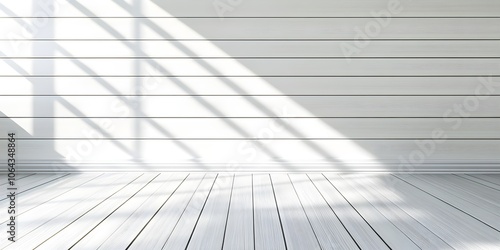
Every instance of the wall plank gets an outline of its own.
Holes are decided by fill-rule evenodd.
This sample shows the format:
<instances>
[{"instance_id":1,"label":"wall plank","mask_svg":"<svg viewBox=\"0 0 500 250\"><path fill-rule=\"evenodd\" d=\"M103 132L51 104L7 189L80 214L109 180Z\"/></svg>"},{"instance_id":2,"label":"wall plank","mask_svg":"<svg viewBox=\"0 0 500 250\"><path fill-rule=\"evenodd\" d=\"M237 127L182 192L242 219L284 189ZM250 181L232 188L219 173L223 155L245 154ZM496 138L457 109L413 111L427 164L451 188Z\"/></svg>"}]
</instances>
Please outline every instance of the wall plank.
<instances>
[{"instance_id":1,"label":"wall plank","mask_svg":"<svg viewBox=\"0 0 500 250\"><path fill-rule=\"evenodd\" d=\"M59 77L49 78L49 84L47 84L47 77L0 77L0 95L123 95L259 95L496 95L500 94L500 77L381 77L251 77L146 77Z\"/></svg>"},{"instance_id":2,"label":"wall plank","mask_svg":"<svg viewBox=\"0 0 500 250\"><path fill-rule=\"evenodd\" d=\"M267 143L222 140L214 141L137 141L133 140L119 141L105 141L65 140L59 141L30 140L18 142L18 163L20 167L43 165L42 169L60 167L66 170L71 170L75 167L100 171L149 170L162 169L166 171L184 169L188 171L195 168L199 171L224 169L230 171L259 171L263 170L298 171L306 169L310 171L323 170L340 171L365 170L380 171L401 169L402 171L427 170L427 166L436 166L435 171L446 169L455 170L475 163L477 171L483 171L482 167L490 167L500 163L498 152L500 148L500 141L469 140L465 141L448 141L436 144L434 149L427 154L418 143L414 141L352 141L346 140L340 141L316 140L310 141L274 141ZM413 165L405 163L411 157L415 159ZM420 165L421 161L421 155L426 164ZM0 160L5 160L6 155L1 155ZM247 165L251 169L244 169Z\"/></svg>"},{"instance_id":3,"label":"wall plank","mask_svg":"<svg viewBox=\"0 0 500 250\"><path fill-rule=\"evenodd\" d=\"M132 43L113 40L109 41L74 41L63 40L59 41L24 41L19 43L22 49L18 49L17 44L4 41L0 43L2 53L0 58L11 57L75 57L79 58L96 57L178 57L182 58L203 57L229 58L242 57L317 57L321 58L328 57L353 58L360 57L500 57L500 41L481 40L477 41L464 40L442 41L431 40L421 41L405 40L401 41L371 41L369 45L352 53L345 51L350 46L355 45L354 41L261 41L158 41L154 40L138 41ZM53 48L62 47L67 53L53 52ZM188 48L191 52L190 54L183 48Z\"/></svg>"},{"instance_id":4,"label":"wall plank","mask_svg":"<svg viewBox=\"0 0 500 250\"><path fill-rule=\"evenodd\" d=\"M240 18L222 21L218 18L96 18L66 18L44 19L43 25L37 25L38 19L34 18L1 18L0 23L0 29L1 39L61 39L196 39L200 40L213 39L364 39L363 33L369 40L386 39L500 39L500 18L409 18L391 19L391 23L382 29L379 24L379 32L368 31L370 35L366 35L365 27L369 27L376 22L373 18ZM132 29L138 24L139 29Z\"/></svg>"},{"instance_id":5,"label":"wall plank","mask_svg":"<svg viewBox=\"0 0 500 250\"><path fill-rule=\"evenodd\" d=\"M238 97L234 96L199 96L195 97L177 96L164 97L160 96L138 97L140 98L128 97L100 96L99 97L73 96L61 97L57 96L23 97L6 96L0 99L0 104L4 117L440 117L500 117L500 97L487 97L481 100L473 96L466 97L456 96L419 96L415 97L397 96L369 96L365 97L353 96L295 96L291 97L271 96ZM43 107L53 106L53 110L39 109L34 113L34 103Z\"/></svg>"},{"instance_id":6,"label":"wall plank","mask_svg":"<svg viewBox=\"0 0 500 250\"><path fill-rule=\"evenodd\" d=\"M11 76L80 76L84 75L99 76L135 76L139 75L150 76L455 76L479 76L500 75L500 59L490 59L360 59L356 60L336 59L206 59L19 59L3 60L0 64L0 75ZM33 67L37 64L50 66ZM138 63L142 67L137 67Z\"/></svg>"},{"instance_id":7,"label":"wall plank","mask_svg":"<svg viewBox=\"0 0 500 250\"><path fill-rule=\"evenodd\" d=\"M252 139L274 140L285 139L357 139L363 138L376 139L432 138L437 131L443 131L449 139L463 138L500 139L500 119L492 118L461 119L425 118L321 118L310 119L290 118L248 118L244 119L232 118L145 118L41 118L0 118L0 138L6 138L7 132L16 132L17 138L24 139L93 139L97 138L110 139L147 139L151 140L162 139Z\"/></svg>"},{"instance_id":8,"label":"wall plank","mask_svg":"<svg viewBox=\"0 0 500 250\"><path fill-rule=\"evenodd\" d=\"M19 0L15 1L4 1L1 6L0 16L31 16L35 15L44 16L48 15L60 17L69 16L95 16L136 17L168 16L185 17L217 17L221 16L234 17L251 17L258 16L262 17L333 16L365 17L370 16L375 12L386 10L389 3L395 4L400 3L402 11L396 14L399 16L436 17L434 16L455 17L500 16L500 5L497 1L479 0L457 0L453 1L443 0L396 1L376 0L353 0L349 1L337 0L311 0L307 1L297 0L277 0L269 1L263 0L241 1L223 1L169 0L139 1L138 3L131 0L116 1L108 0L102 0L98 2L91 0L72 1L68 0L38 1L34 4L29 0ZM215 6L225 7L229 10L221 14L216 10ZM57 6L55 13L46 14L47 9L52 9L53 4Z\"/></svg>"}]
</instances>

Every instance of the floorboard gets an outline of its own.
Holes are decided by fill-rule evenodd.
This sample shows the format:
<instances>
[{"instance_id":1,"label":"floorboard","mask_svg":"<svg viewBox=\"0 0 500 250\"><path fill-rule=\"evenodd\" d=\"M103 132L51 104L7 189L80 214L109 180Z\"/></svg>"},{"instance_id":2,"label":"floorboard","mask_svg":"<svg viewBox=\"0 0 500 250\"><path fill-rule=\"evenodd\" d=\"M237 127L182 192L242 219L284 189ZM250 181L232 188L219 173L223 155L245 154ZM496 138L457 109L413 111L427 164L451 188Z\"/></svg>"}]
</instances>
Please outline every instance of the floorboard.
<instances>
[{"instance_id":1,"label":"floorboard","mask_svg":"<svg viewBox=\"0 0 500 250\"><path fill-rule=\"evenodd\" d=\"M499 186L500 188L500 174L492 175L487 175L481 174L483 175L472 175L472 177L486 181L494 184Z\"/></svg>"},{"instance_id":2,"label":"floorboard","mask_svg":"<svg viewBox=\"0 0 500 250\"><path fill-rule=\"evenodd\" d=\"M492 204L496 208L495 211L500 210L500 200L496 199L498 194L498 190L493 189L489 187L479 184L479 183L468 180L452 175L431 175L426 178L431 178L442 183L446 184L448 187L464 193L470 196L474 196L479 198L483 200L484 202Z\"/></svg>"},{"instance_id":3,"label":"floorboard","mask_svg":"<svg viewBox=\"0 0 500 250\"><path fill-rule=\"evenodd\" d=\"M54 230L62 224L66 225L72 222L75 217L78 217L80 212L82 213L86 212L88 207L96 206L100 200L104 199L108 192L119 186L117 182L123 182L123 174L108 174L95 179L81 187L70 191L21 215L17 220L21 221L23 226L18 228L19 239L14 243L8 245L13 249L27 249L27 245L32 245L51 236L46 234ZM107 184L111 188L104 188ZM66 238L64 242L69 241ZM1 248L6 246L0 245Z\"/></svg>"},{"instance_id":4,"label":"floorboard","mask_svg":"<svg viewBox=\"0 0 500 250\"><path fill-rule=\"evenodd\" d=\"M321 249L317 236L313 229L309 220L296 194L292 184L287 175L279 174L272 174L271 177L272 183L282 225L287 248L288 249Z\"/></svg>"},{"instance_id":5,"label":"floorboard","mask_svg":"<svg viewBox=\"0 0 500 250\"><path fill-rule=\"evenodd\" d=\"M21 194L29 191L33 189L41 187L51 182L69 175L67 174L56 174L58 175L50 174L38 174L34 175L31 175L25 178L19 179L17 180L15 186L13 187L17 187L17 191L16 192L17 194ZM1 201L5 200L8 198L4 197L3 196L0 200ZM7 186L3 187L7 189Z\"/></svg>"},{"instance_id":6,"label":"floorboard","mask_svg":"<svg viewBox=\"0 0 500 250\"><path fill-rule=\"evenodd\" d=\"M390 249L387 245L367 222L339 191L321 174L309 174L309 177L328 205L343 223L357 244L362 249Z\"/></svg>"},{"instance_id":7,"label":"floorboard","mask_svg":"<svg viewBox=\"0 0 500 250\"><path fill-rule=\"evenodd\" d=\"M387 218L374 207L374 204L372 204L361 195L358 190L343 179L340 175L334 174L324 174L335 188L337 188L353 207L382 238L389 246L394 249L398 248L411 249L419 249L419 247L390 220Z\"/></svg>"},{"instance_id":8,"label":"floorboard","mask_svg":"<svg viewBox=\"0 0 500 250\"><path fill-rule=\"evenodd\" d=\"M184 211L198 189L205 183L213 184L213 178L204 174L190 174L172 195L152 217L133 241L130 245L130 249L161 249L172 232Z\"/></svg>"},{"instance_id":9,"label":"floorboard","mask_svg":"<svg viewBox=\"0 0 500 250\"><path fill-rule=\"evenodd\" d=\"M500 233L480 221L440 200L403 180L396 177L376 177L371 179L372 181L386 197L400 204L408 214L417 219L424 225L454 248L459 249L466 249L470 248L481 249L494 249L498 244L498 239L500 239Z\"/></svg>"},{"instance_id":10,"label":"floorboard","mask_svg":"<svg viewBox=\"0 0 500 250\"><path fill-rule=\"evenodd\" d=\"M346 175L342 178L351 185L386 218L390 221L413 242L421 249L452 249L448 244L423 225L417 220L405 212L400 206L400 204L394 203L387 199L382 193L378 192L378 187L374 186L373 183L368 182L363 176L357 175Z\"/></svg>"},{"instance_id":11,"label":"floorboard","mask_svg":"<svg viewBox=\"0 0 500 250\"><path fill-rule=\"evenodd\" d=\"M353 239L342 223L322 198L320 193L316 189L306 174L290 174L289 176L297 195L315 233L322 249L359 249L359 247Z\"/></svg>"},{"instance_id":12,"label":"floorboard","mask_svg":"<svg viewBox=\"0 0 500 250\"><path fill-rule=\"evenodd\" d=\"M197 223L186 249L222 249L226 226L232 189L234 182L234 176L229 174L219 174L214 185Z\"/></svg>"},{"instance_id":13,"label":"floorboard","mask_svg":"<svg viewBox=\"0 0 500 250\"><path fill-rule=\"evenodd\" d=\"M0 188L4 188L9 182L7 174L0 174L1 181L0 182ZM37 175L34 173L30 173L32 174L16 174L16 180L18 180L26 178L30 176Z\"/></svg>"},{"instance_id":14,"label":"floorboard","mask_svg":"<svg viewBox=\"0 0 500 250\"><path fill-rule=\"evenodd\" d=\"M50 202L54 199L62 195L75 189L79 189L83 185L92 180L102 175L100 174L86 174L82 175L74 174L64 178L60 178L40 187L36 189L32 189L28 191L22 193L18 196L22 203L22 205L17 212L18 216L23 214L43 204Z\"/></svg>"},{"instance_id":15,"label":"floorboard","mask_svg":"<svg viewBox=\"0 0 500 250\"><path fill-rule=\"evenodd\" d=\"M186 208L175 226L175 228L172 233L166 241L162 249L186 249L187 246L190 240L191 235L195 228L195 227L210 194L215 184L215 181L217 177L215 174L207 174L208 176L207 181L203 181L198 189L194 195L189 202Z\"/></svg>"},{"instance_id":16,"label":"floorboard","mask_svg":"<svg viewBox=\"0 0 500 250\"><path fill-rule=\"evenodd\" d=\"M408 182L440 200L464 212L493 227L498 230L500 230L500 212L499 208L473 195L469 195L458 189L452 188L448 185L438 180L435 180L428 176L419 176L417 177L412 177L414 176L403 178Z\"/></svg>"},{"instance_id":17,"label":"floorboard","mask_svg":"<svg viewBox=\"0 0 500 250\"><path fill-rule=\"evenodd\" d=\"M228 216L223 249L236 249L247 250L254 249L254 226L253 203L254 203L253 196L253 189L252 184L253 180L251 174L239 174L234 177L234 185L232 190L231 199Z\"/></svg>"},{"instance_id":18,"label":"floorboard","mask_svg":"<svg viewBox=\"0 0 500 250\"><path fill-rule=\"evenodd\" d=\"M254 216L255 246L255 250L266 249L271 246L276 250L286 249L282 227L281 221L279 216L279 212L277 207L273 189L271 182L270 176L266 174L255 174L253 177L254 199Z\"/></svg>"},{"instance_id":19,"label":"floorboard","mask_svg":"<svg viewBox=\"0 0 500 250\"><path fill-rule=\"evenodd\" d=\"M75 247L75 249L125 249L129 244L129 240L134 239L141 229L161 205L179 186L186 178L187 174L173 174L165 173L160 175L143 187L121 206L117 210L90 233L85 236Z\"/></svg>"},{"instance_id":20,"label":"floorboard","mask_svg":"<svg viewBox=\"0 0 500 250\"><path fill-rule=\"evenodd\" d=\"M83 209L79 216L66 225L48 240L40 245L40 249L52 249L57 248L68 249L76 245L96 228L112 215L129 199L136 193L141 190L144 186L152 180L157 174L129 174L122 177L117 184L102 188L105 190L109 190L94 206Z\"/></svg>"}]
</instances>

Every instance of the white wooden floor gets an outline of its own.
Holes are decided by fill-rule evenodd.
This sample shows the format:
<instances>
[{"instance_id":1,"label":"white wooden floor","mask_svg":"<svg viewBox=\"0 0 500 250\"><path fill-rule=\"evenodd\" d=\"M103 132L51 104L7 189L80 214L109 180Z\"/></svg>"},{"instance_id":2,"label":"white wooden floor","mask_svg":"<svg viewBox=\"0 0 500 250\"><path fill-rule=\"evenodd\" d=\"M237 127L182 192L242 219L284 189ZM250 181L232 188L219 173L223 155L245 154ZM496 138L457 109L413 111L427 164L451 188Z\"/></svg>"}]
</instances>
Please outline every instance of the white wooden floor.
<instances>
[{"instance_id":1,"label":"white wooden floor","mask_svg":"<svg viewBox=\"0 0 500 250\"><path fill-rule=\"evenodd\" d=\"M500 249L500 175L378 175L318 173L310 174L276 174L154 173L108 173L104 174L26 174L18 176L18 241L10 245L5 232L0 242L2 249L160 249L428 249ZM7 200L2 196L1 210L7 209ZM1 213L3 227L7 221L7 211ZM2 176L1 187L6 192L6 176Z\"/></svg>"}]
</instances>

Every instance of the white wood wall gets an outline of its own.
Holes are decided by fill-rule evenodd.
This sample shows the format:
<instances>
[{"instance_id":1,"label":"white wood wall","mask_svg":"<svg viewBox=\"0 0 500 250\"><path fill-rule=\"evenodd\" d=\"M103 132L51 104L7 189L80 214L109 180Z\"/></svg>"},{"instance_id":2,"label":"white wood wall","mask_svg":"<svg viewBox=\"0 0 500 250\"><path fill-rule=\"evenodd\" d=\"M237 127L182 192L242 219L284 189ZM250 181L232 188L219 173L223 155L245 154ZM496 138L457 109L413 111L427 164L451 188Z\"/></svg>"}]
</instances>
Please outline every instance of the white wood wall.
<instances>
[{"instance_id":1,"label":"white wood wall","mask_svg":"<svg viewBox=\"0 0 500 250\"><path fill-rule=\"evenodd\" d=\"M16 132L18 140L18 169L24 171L283 171L484 172L500 171L500 1L480 0L191 0L101 0L18 0L0 2L0 138L6 138L8 132ZM6 141L2 139L0 158L6 160Z\"/></svg>"}]
</instances>

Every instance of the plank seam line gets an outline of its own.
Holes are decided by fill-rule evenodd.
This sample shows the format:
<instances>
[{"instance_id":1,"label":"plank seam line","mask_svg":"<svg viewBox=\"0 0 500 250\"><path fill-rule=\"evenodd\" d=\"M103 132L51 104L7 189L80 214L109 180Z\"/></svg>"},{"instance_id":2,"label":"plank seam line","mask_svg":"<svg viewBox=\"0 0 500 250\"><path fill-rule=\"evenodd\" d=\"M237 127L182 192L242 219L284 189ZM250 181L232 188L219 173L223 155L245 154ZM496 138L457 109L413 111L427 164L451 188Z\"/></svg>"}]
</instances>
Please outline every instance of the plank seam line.
<instances>
[{"instance_id":1,"label":"plank seam line","mask_svg":"<svg viewBox=\"0 0 500 250\"><path fill-rule=\"evenodd\" d=\"M285 119L316 119L320 118L323 119L366 119L370 118L393 119L399 118L412 119L442 119L442 116L426 116L428 117L420 116L409 117L403 116L383 116L379 117L369 116L329 116L299 117L277 116L244 117L233 116L215 117L187 116L183 117L179 116L141 116L136 117L104 116L58 116L54 117L40 116L31 117L27 116L2 116L0 119L15 119L19 118L38 119L51 119L56 118L71 119L94 118L104 118L129 119L134 118L175 119L267 119L272 118ZM477 116L473 117L467 117L467 119L487 119L500 118L500 116ZM459 116L448 116L448 118L464 118Z\"/></svg>"},{"instance_id":2,"label":"plank seam line","mask_svg":"<svg viewBox=\"0 0 500 250\"><path fill-rule=\"evenodd\" d=\"M62 228L43 241L35 247L33 248L35 249L39 247L65 229L71 225L93 209L98 206L103 202L107 200L110 197L124 188L129 184L134 181L142 175L142 174L132 180L114 193L107 197L96 205L75 219L67 225ZM62 195L78 188L104 175L104 173L101 174L75 187L57 196L58 197Z\"/></svg>"},{"instance_id":3,"label":"plank seam line","mask_svg":"<svg viewBox=\"0 0 500 250\"><path fill-rule=\"evenodd\" d=\"M254 188L254 173L250 174L251 178L251 183L252 201L252 221L253 231L252 229L253 237L253 246L254 250L255 250L256 242L256 238L255 233L256 235L255 222L255 205Z\"/></svg>"},{"instance_id":4,"label":"plank seam line","mask_svg":"<svg viewBox=\"0 0 500 250\"><path fill-rule=\"evenodd\" d=\"M485 187L498 191L500 191L500 189L495 188L484 184L479 182L472 179L466 178L461 175L457 174L452 174L455 176L468 181L473 182L482 186ZM490 183L494 185L498 185L497 184L481 179L479 179L484 181ZM473 176L467 175L471 178L478 179Z\"/></svg>"},{"instance_id":5,"label":"plank seam line","mask_svg":"<svg viewBox=\"0 0 500 250\"><path fill-rule=\"evenodd\" d=\"M110 39L80 38L79 39L73 38L68 38L52 39L48 38L28 39L16 39L16 41L252 41L256 42L261 41L358 41L354 38L324 38L320 39L314 38L307 39L293 38L266 38L256 39L248 38L244 39L240 38L231 38L219 39L215 38L195 39L177 39L163 38L159 39L151 38L114 38ZM370 41L500 41L500 38L374 38ZM0 39L0 41L11 41L11 39Z\"/></svg>"},{"instance_id":6,"label":"plank seam line","mask_svg":"<svg viewBox=\"0 0 500 250\"><path fill-rule=\"evenodd\" d=\"M379 209L368 200L364 194L357 190L363 189L361 188L355 188L350 182L340 175L338 176L350 187L367 202L376 211L392 225L393 225L395 229L396 229L405 236L408 240L414 244L417 248L422 249L411 237L399 227L390 219L386 217L386 215L382 213Z\"/></svg>"},{"instance_id":7,"label":"plank seam line","mask_svg":"<svg viewBox=\"0 0 500 250\"><path fill-rule=\"evenodd\" d=\"M120 59L129 60L159 59L178 59L182 60L193 59L209 59L214 60L221 59L219 60L236 59L249 59L292 60L300 60L307 59L312 60L347 59L351 60L386 59L404 60L406 59L410 60L423 59L444 59L448 60L453 59L477 59L481 60L488 59L500 59L498 56L384 56L367 56L369 57L357 56L350 57L342 56L233 56L216 57L212 56L190 56L182 57L160 56L147 56L149 57L139 56L136 57L132 56L75 56L66 57L50 56L34 56L36 57L24 56L13 57L5 56L0 56L0 58L5 60L9 59L36 60L82 59L112 60Z\"/></svg>"},{"instance_id":8,"label":"plank seam line","mask_svg":"<svg viewBox=\"0 0 500 250\"><path fill-rule=\"evenodd\" d=\"M275 202L276 208L277 213L280 224L281 231L285 248L286 249L288 249L287 243L286 239L282 222L282 220L280 212L279 207L276 196L274 186L273 181L270 174L268 174L269 179L270 181L270 185L273 192L273 197Z\"/></svg>"},{"instance_id":9,"label":"plank seam line","mask_svg":"<svg viewBox=\"0 0 500 250\"><path fill-rule=\"evenodd\" d=\"M218 172L215 178L214 177L214 182L213 182L209 191L202 207L199 214L197 219L190 236L187 243L186 244L185 250L187 250L193 236L196 229L196 227L200 219L206 204L212 192L214 186L216 182L219 177L219 173Z\"/></svg>"},{"instance_id":10,"label":"plank seam line","mask_svg":"<svg viewBox=\"0 0 500 250\"><path fill-rule=\"evenodd\" d=\"M229 216L231 205L232 198L233 194L234 184L235 178L235 174L233 174L232 177L231 191L229 197L229 203L226 215L225 224L222 240L222 249L224 249L224 245L226 236L227 227Z\"/></svg>"},{"instance_id":11,"label":"plank seam line","mask_svg":"<svg viewBox=\"0 0 500 250\"><path fill-rule=\"evenodd\" d=\"M472 178L479 179L486 182L493 184L493 185L500 186L500 185L499 185L496 183L492 182L488 180L485 180L485 179L474 176L473 176L470 174L465 174Z\"/></svg>"},{"instance_id":12,"label":"plank seam line","mask_svg":"<svg viewBox=\"0 0 500 250\"><path fill-rule=\"evenodd\" d=\"M432 234L441 240L447 245L451 248L452 248L447 241L446 241L439 236L422 223L416 218L415 218L410 214L406 212L403 208L394 202L378 191L375 192L386 198L389 202L393 204L397 207L404 213L413 219L419 224L426 229ZM413 241L410 237L403 232L409 239ZM423 249L419 246L414 242L420 249ZM392 224L395 226L399 229L396 225ZM370 182L373 184L373 183L371 180ZM403 231L401 230L400 230L401 232Z\"/></svg>"},{"instance_id":13,"label":"plank seam line","mask_svg":"<svg viewBox=\"0 0 500 250\"><path fill-rule=\"evenodd\" d=\"M379 234L372 226L360 213L351 203L337 188L330 179L323 174L325 173L321 173L321 174L330 184L346 201L356 212L363 220L372 230L384 243L388 248L392 250L392 249L389 245Z\"/></svg>"},{"instance_id":14,"label":"plank seam line","mask_svg":"<svg viewBox=\"0 0 500 250\"><path fill-rule=\"evenodd\" d=\"M88 235L108 218L116 211L120 208L137 194L159 176L161 174L157 174L143 186L139 189L131 196L128 198L97 224L70 247L71 250L74 247L83 239ZM98 206L113 196L118 192L125 188L144 174L142 174L137 177L112 194L107 197L103 200L93 207L69 224L68 225L68 226L72 224ZM61 230L59 232L63 230L61 228Z\"/></svg>"},{"instance_id":15,"label":"plank seam line","mask_svg":"<svg viewBox=\"0 0 500 250\"><path fill-rule=\"evenodd\" d=\"M170 238L173 232L179 223L181 219L188 207L193 198L200 187L203 181L207 177L207 173L205 171L205 173L192 194L191 194L189 199L186 204L186 205L183 209L180 215L177 219L175 224L167 238L166 237L164 244L163 242L162 249L163 249Z\"/></svg>"},{"instance_id":16,"label":"plank seam line","mask_svg":"<svg viewBox=\"0 0 500 250\"><path fill-rule=\"evenodd\" d=\"M351 233L347 228L344 223L340 218L333 208L328 202L324 196L314 182L309 175L310 174L306 174L307 177L310 181L321 196L333 213L337 218L343 227L349 235L356 245L357 245L358 249L361 249L360 245L358 243Z\"/></svg>"},{"instance_id":17,"label":"plank seam line","mask_svg":"<svg viewBox=\"0 0 500 250\"><path fill-rule=\"evenodd\" d=\"M131 246L139 236L149 224L153 219L170 199L185 181L191 174L192 173L188 173L185 177L170 195L161 205L155 212L152 216L144 225L138 233L128 245L125 249L129 249Z\"/></svg>"},{"instance_id":18,"label":"plank seam line","mask_svg":"<svg viewBox=\"0 0 500 250\"><path fill-rule=\"evenodd\" d=\"M257 94L253 95L247 94L236 95L222 94L189 95L161 94L142 95L122 94L113 95L107 94L63 94L59 95L53 94L28 95L22 94L0 94L0 96L7 97L76 97L130 97L198 97L205 97L203 96L212 97L250 97L254 96L261 97L328 97L402 97L440 97L444 96L457 97L490 96L500 96L500 94L482 94L478 95L472 94L426 94L428 95L420 94L376 94L372 95L366 94L299 94L284 95L268 94Z\"/></svg>"},{"instance_id":19,"label":"plank seam line","mask_svg":"<svg viewBox=\"0 0 500 250\"><path fill-rule=\"evenodd\" d=\"M53 19L221 19L221 17L207 16L137 16L99 16L93 15L91 16L44 16L44 18ZM283 17L275 16L226 16L222 19L373 19L373 16L281 16ZM399 19L496 19L500 18L500 16L395 16L390 18ZM0 19L33 19L40 18L39 16L1 16Z\"/></svg>"},{"instance_id":20,"label":"plank seam line","mask_svg":"<svg viewBox=\"0 0 500 250\"><path fill-rule=\"evenodd\" d=\"M349 78L368 77L372 78L381 77L387 78L391 77L396 78L400 77L401 78L405 77L412 78L435 77L454 77L456 78L461 77L465 78L478 77L500 77L500 75L484 74L476 75L472 74L468 75L292 75L249 75L212 75L214 74L206 75L139 75L89 75L91 74L83 75L23 75L0 75L0 78L23 78L32 77L41 78L45 77L54 78L88 78L117 77L128 78L132 77L136 78L143 77L152 77L179 78L183 77L188 78L210 78L254 78L258 77L263 78L277 78L282 77L305 78L312 78L321 77L325 78L330 77Z\"/></svg>"},{"instance_id":21,"label":"plank seam line","mask_svg":"<svg viewBox=\"0 0 500 250\"><path fill-rule=\"evenodd\" d=\"M495 228L483 221L472 215L457 207L434 195L430 193L425 191L422 189L395 175L391 174L392 175L402 181L410 185L427 194L438 200L459 211L463 213L480 222L490 228L498 232L500 232L500 230L499 230ZM436 185L431 184L431 185L435 186Z\"/></svg>"},{"instance_id":22,"label":"plank seam line","mask_svg":"<svg viewBox=\"0 0 500 250\"><path fill-rule=\"evenodd\" d=\"M24 178L38 174L36 173L31 173L24 176L20 177L18 177L16 175L16 180L24 179ZM1 185L5 185L9 183L9 181L5 182L0 184ZM7 139L5 138L0 138L0 140L3 139Z\"/></svg>"},{"instance_id":23,"label":"plank seam line","mask_svg":"<svg viewBox=\"0 0 500 250\"><path fill-rule=\"evenodd\" d=\"M75 187L71 188L64 192L48 200L44 200L44 202L40 203L28 210L26 210L19 214L17 215L21 215L36 208L53 200L83 185L103 175L105 173L102 173L82 183ZM1 223L4 223L8 221L5 221ZM68 174L72 174L74 173L70 173Z\"/></svg>"},{"instance_id":24,"label":"plank seam line","mask_svg":"<svg viewBox=\"0 0 500 250\"><path fill-rule=\"evenodd\" d=\"M27 192L36 188L44 185L54 181L60 179L69 175L71 175L68 173L66 174L64 174L56 178L49 180L37 185L22 191L18 192L17 191L17 195L19 195L23 193ZM6 200L8 199L7 197L5 198L0 199L0 201Z\"/></svg>"},{"instance_id":25,"label":"plank seam line","mask_svg":"<svg viewBox=\"0 0 500 250\"><path fill-rule=\"evenodd\" d=\"M420 137L408 138L358 138L354 137L348 138L312 138L308 137L286 138L249 138L244 137L240 138L96 138L91 140L98 141L167 141L330 141L399 141L426 140L435 140L435 138ZM62 141L83 140L87 140L90 138L32 138L26 137L28 138L16 138L17 140L24 141ZM500 140L500 137L482 138L466 138L446 138L446 140L455 141L496 141ZM0 139L7 139L0 137Z\"/></svg>"},{"instance_id":26,"label":"plank seam line","mask_svg":"<svg viewBox=\"0 0 500 250\"><path fill-rule=\"evenodd\" d=\"M317 235L311 222L309 217L306 212L303 204L298 194L295 186L293 182L290 177L290 174L286 174L287 177L294 191L296 197L298 201L307 220L311 230L312 231L314 236L315 236L316 242L320 248L321 249L323 249Z\"/></svg>"}]
</instances>

